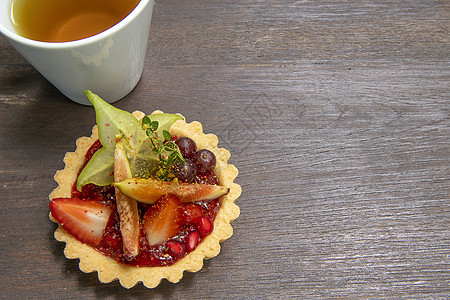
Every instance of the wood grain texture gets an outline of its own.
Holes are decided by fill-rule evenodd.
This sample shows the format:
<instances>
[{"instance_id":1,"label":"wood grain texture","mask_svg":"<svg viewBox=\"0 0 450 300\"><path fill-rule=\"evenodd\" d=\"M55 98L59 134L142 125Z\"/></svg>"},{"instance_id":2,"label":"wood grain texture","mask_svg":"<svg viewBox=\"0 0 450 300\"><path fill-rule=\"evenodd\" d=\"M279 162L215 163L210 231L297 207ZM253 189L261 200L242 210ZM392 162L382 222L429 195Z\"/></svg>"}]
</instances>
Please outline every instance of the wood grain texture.
<instances>
[{"instance_id":1,"label":"wood grain texture","mask_svg":"<svg viewBox=\"0 0 450 300\"><path fill-rule=\"evenodd\" d=\"M77 262L64 259L62 245L53 239L54 224L48 220L48 195L55 186L53 174L64 166L62 160L65 152L74 150L76 137L88 135L95 120L92 108L78 105L65 98L28 64L4 39L0 37L0 192L2 225L0 229L0 298L142 298L171 299L198 298L256 299L273 298L445 299L449 297L450 213L449 97L450 93L449 42L450 6L448 1L234 1L170 1L156 2L143 78L135 90L116 105L125 110L180 112L190 121L201 121L205 131L217 134L221 145L232 152L231 162L241 171L237 181L244 189L238 201L242 214L234 223L234 236L224 243L219 256L207 262L199 273L187 273L179 284L163 283L153 291L140 286L125 291L117 282L101 285L94 274L81 274Z\"/></svg>"}]
</instances>

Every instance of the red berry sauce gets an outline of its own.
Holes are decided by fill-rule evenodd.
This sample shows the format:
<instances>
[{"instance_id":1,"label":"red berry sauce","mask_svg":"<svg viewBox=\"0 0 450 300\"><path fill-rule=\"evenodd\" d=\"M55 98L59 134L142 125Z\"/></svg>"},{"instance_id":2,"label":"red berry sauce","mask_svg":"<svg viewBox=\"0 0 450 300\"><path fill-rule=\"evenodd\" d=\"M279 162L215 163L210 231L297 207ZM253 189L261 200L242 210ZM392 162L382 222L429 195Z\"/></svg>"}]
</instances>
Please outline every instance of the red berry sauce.
<instances>
[{"instance_id":1,"label":"red berry sauce","mask_svg":"<svg viewBox=\"0 0 450 300\"><path fill-rule=\"evenodd\" d=\"M119 217L116 207L115 193L113 186L107 186L103 187L92 184L84 185L81 191L78 191L75 183L72 188L72 193L71 198L90 199L105 203L111 206L113 212L110 217L100 244L93 247L103 254L121 263L129 265L146 267L151 266L167 266L173 264L195 249L198 245L212 230L211 226L215 218L220 207L220 203L219 199L207 201L202 201L194 203L186 203L182 205L184 223L179 233L168 241L158 245L150 246L147 241L141 223L140 252L135 258L129 258L124 255L120 228ZM101 146L100 142L96 141L87 152L82 170L95 153ZM138 208L141 221L150 205L138 202ZM207 176L208 181L202 176L203 181L212 184L218 184L217 176L213 173Z\"/></svg>"}]
</instances>

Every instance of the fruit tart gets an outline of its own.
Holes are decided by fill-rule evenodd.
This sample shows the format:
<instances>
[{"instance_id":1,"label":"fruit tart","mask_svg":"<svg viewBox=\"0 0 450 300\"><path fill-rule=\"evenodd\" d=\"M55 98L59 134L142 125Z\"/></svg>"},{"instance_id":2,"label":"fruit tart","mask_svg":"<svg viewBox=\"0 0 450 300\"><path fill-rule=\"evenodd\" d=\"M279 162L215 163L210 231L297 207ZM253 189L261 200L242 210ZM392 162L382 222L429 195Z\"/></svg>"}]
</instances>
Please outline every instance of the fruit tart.
<instances>
[{"instance_id":1,"label":"fruit tart","mask_svg":"<svg viewBox=\"0 0 450 300\"><path fill-rule=\"evenodd\" d=\"M63 253L70 259L79 259L79 269L85 273L97 271L100 282L107 283L117 279L123 287L130 288L141 282L148 288L156 287L163 278L175 283L181 279L184 271L196 272L202 268L204 260L218 255L221 243L234 233L230 223L239 216L239 207L234 203L241 193L241 187L233 182L238 173L236 167L227 163L230 156L229 150L217 147L218 139L214 134L203 134L200 122L186 123L183 117L177 114L165 114L158 110L149 115L137 111L131 113L115 108L90 91L85 92L95 109L97 125L93 126L91 137L82 137L77 140L75 152L67 153L64 158L65 168L56 172L55 179L59 186L50 194L50 219L59 224L54 234L56 240L67 243Z\"/></svg>"}]
</instances>

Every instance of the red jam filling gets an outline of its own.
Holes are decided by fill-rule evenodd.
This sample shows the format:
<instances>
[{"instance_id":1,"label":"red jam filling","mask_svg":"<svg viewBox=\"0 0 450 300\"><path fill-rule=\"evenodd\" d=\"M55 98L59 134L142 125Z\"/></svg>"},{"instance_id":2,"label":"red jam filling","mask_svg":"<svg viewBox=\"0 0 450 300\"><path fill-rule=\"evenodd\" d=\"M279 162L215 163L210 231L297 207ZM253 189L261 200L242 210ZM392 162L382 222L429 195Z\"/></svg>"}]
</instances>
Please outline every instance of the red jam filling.
<instances>
[{"instance_id":1,"label":"red jam filling","mask_svg":"<svg viewBox=\"0 0 450 300\"><path fill-rule=\"evenodd\" d=\"M101 241L98 246L93 246L96 250L120 263L135 266L167 266L173 264L195 249L210 232L210 230L203 228L201 224L195 224L189 220L189 214L193 211L201 211L203 216L212 222L207 222L206 227L212 224L220 207L220 203L219 199L182 204L184 213L184 222L179 233L168 241L158 245L150 246L147 241L141 223L140 252L136 257L130 259L124 255L121 235L120 230L119 216L116 207L114 187L110 186L103 187L92 184L84 185L81 191L78 191L75 183L72 188L71 198L89 199L105 203L111 207L113 212L110 217ZM80 170L84 167L94 154L101 146L100 142L96 141L86 153L84 165ZM214 173L205 175L197 175L196 182L211 182L218 184L217 178ZM138 202L138 208L141 219L141 221L150 205Z\"/></svg>"}]
</instances>

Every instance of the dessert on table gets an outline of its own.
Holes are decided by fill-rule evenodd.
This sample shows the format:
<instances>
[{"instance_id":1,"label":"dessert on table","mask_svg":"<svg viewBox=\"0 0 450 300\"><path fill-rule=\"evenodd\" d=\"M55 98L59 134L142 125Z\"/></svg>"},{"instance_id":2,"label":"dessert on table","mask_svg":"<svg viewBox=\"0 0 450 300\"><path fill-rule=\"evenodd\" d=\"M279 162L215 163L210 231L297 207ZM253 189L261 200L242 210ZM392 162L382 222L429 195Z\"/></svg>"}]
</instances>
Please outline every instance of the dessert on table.
<instances>
[{"instance_id":1,"label":"dessert on table","mask_svg":"<svg viewBox=\"0 0 450 300\"><path fill-rule=\"evenodd\" d=\"M180 114L165 114L158 110L147 116L139 110L131 113L115 108L90 91L85 92L95 109L97 125L93 126L91 137L82 137L77 140L75 152L68 152L64 158L65 168L56 172L55 179L59 186L50 195L50 219L59 225L54 235L57 240L66 243L64 253L67 258L80 260L79 267L84 272L97 271L100 282L107 283L117 279L123 287L129 288L141 282L148 288L156 287L163 278L175 283L181 279L184 271L196 272L202 268L204 260L218 255L221 243L234 233L230 223L239 216L239 208L235 203L241 192L241 187L233 182L238 174L237 167L227 163L231 155L228 150L217 147L218 141L216 135L203 133L200 122L187 123Z\"/></svg>"}]
</instances>

